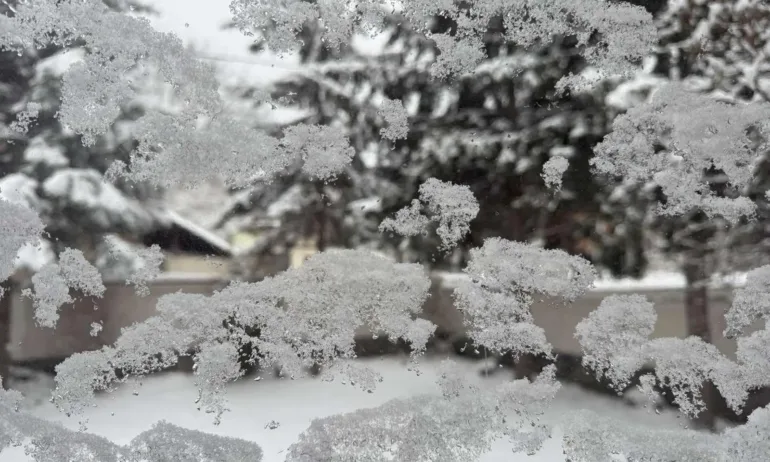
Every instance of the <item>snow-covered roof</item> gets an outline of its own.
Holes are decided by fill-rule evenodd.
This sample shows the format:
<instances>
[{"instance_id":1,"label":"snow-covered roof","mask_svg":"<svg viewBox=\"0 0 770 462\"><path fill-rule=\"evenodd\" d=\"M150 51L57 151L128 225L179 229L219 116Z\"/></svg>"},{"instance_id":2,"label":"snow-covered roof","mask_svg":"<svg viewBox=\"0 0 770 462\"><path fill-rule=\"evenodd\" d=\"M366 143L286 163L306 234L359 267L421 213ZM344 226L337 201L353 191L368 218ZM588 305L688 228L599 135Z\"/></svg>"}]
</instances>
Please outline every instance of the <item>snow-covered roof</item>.
<instances>
[{"instance_id":1,"label":"snow-covered roof","mask_svg":"<svg viewBox=\"0 0 770 462\"><path fill-rule=\"evenodd\" d=\"M207 273L185 272L162 272L152 280L155 282L162 283L164 282L169 283L185 281L196 281L200 282L205 281L213 281L224 280L226 277L215 274Z\"/></svg>"},{"instance_id":2,"label":"snow-covered roof","mask_svg":"<svg viewBox=\"0 0 770 462\"><path fill-rule=\"evenodd\" d=\"M172 224L186 230L225 253L229 255L233 253L233 249L229 242L212 231L184 217L178 213L172 210L166 210L165 214Z\"/></svg>"}]
</instances>

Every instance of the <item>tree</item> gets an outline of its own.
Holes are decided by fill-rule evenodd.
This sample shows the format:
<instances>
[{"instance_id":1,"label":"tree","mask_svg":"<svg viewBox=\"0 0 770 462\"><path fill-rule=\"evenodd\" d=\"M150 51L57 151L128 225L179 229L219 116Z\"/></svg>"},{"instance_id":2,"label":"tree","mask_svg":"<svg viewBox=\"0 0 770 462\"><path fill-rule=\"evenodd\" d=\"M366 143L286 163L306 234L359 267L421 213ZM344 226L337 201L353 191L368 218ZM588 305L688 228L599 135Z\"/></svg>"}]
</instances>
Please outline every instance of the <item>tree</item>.
<instances>
[{"instance_id":1,"label":"tree","mask_svg":"<svg viewBox=\"0 0 770 462\"><path fill-rule=\"evenodd\" d=\"M710 342L713 335L708 319L708 286L712 276L750 268L766 263L764 250L768 207L764 193L768 189L767 150L759 128L740 119L745 113L761 106L742 106L742 102L766 102L763 49L766 40L764 36L770 11L765 3L756 1L742 2L728 0L708 3L696 1L670 2L668 7L656 12L660 36L649 70L653 76L685 82L696 90L710 95L712 99L697 98L703 118L690 119L689 130L707 130L701 135L710 142L685 155L685 167L704 178L689 177L690 186L683 187L679 173L643 186L647 190L634 193L649 207L682 207L683 193L690 193L688 201L695 198L693 185L698 184L702 195L715 195L709 207L683 207L681 213L651 214L646 225L661 245L660 249L670 258L678 262L687 280L685 300L689 333ZM729 165L733 158L726 152L712 152L714 140L725 135L713 132L733 123L732 140L741 139L753 147L740 165L740 179L735 165ZM627 90L637 92L635 105L650 98L650 94L666 80L645 77L627 85ZM730 207L726 217L714 216L721 201L736 197L745 201L739 206L755 215L753 219L742 219L734 215L737 208ZM682 154L664 134L660 133L656 140L651 140L658 155ZM678 110L680 114L692 114L694 103L689 93L684 93ZM708 384L706 394L712 394L710 409L718 405L715 390ZM714 428L713 415L704 412L701 423ZM741 129L752 129L749 139L737 132ZM705 159L707 163L692 163L689 156ZM719 115L714 119L714 111L730 111ZM662 102L672 94L668 93L657 100ZM623 103L620 109L627 110L631 104ZM634 189L634 185L626 185L624 192Z\"/></svg>"},{"instance_id":2,"label":"tree","mask_svg":"<svg viewBox=\"0 0 770 462\"><path fill-rule=\"evenodd\" d=\"M640 274L645 265L640 233L622 232L611 223L615 217L601 209L612 189L592 179L588 163L592 146L608 132L611 120L605 116L603 99L614 83L608 81L598 88L559 97L553 85L571 75L578 75L587 69L573 36L561 37L528 49L505 37L503 17L493 17L484 28L483 44L487 57L473 71L441 82L432 77L436 45L397 13L385 17L385 46L374 54L345 45L333 48L323 47L326 30L321 19L305 23L297 32L303 43L297 53L305 66L268 89L237 88L238 95L263 106L269 94L308 115L293 123L329 125L345 132L356 151L349 168L336 181L313 185L311 180L297 171L272 184L260 183L245 191L239 190L230 216L269 214L283 223L275 238L323 236L321 246L376 246L407 261L419 261L427 266L461 268L470 248L480 245L487 236L499 236L516 240L535 240L550 248L561 248L580 253L616 274ZM441 252L442 243L434 231L393 237L377 232L379 223L416 201L421 186L431 178L466 186L481 200L478 216L472 222L469 236L460 240L458 252ZM441 15L433 15L428 28L431 34L444 34L457 27L457 22ZM259 37L255 50L263 49L275 36L282 37L283 29L268 28ZM318 233L316 208L325 201L325 216L330 222L330 232ZM553 167L556 160L571 166L550 174L549 183L541 178L543 169ZM607 225L603 230L594 225L597 220Z\"/></svg>"},{"instance_id":3,"label":"tree","mask_svg":"<svg viewBox=\"0 0 770 462\"><path fill-rule=\"evenodd\" d=\"M415 362L436 327L414 318L426 296L429 283L420 264L394 262L366 250L328 250L311 258L304 266L255 283L237 282L209 297L179 293L167 295L159 302L160 315L126 329L115 346L72 356L58 367L55 402L63 411L76 413L89 404L94 389L107 389L124 378L114 368L140 376L174 363L181 353L193 347L202 407L219 417L225 409L221 398L224 384L239 377L238 348L251 340L245 330L224 321L233 317L263 329L257 345L268 362L281 364L289 375L299 375L307 364L350 356L355 329L365 321L411 343ZM97 1L51 0L19 5L16 16L0 16L0 44L16 52L20 45L71 44L78 38L89 43L85 64L68 71L60 115L88 143L106 130L105 119L133 90L121 79L124 69L139 60L155 61L164 77L174 84L182 103L177 115L147 111L137 129L140 144L128 164L118 165L123 175L162 183L189 182L221 173L232 185L247 185L254 177L275 178L296 163L322 177L341 173L352 159L339 134L320 137L338 148L331 153L307 139L315 125L302 126L287 141L241 126L222 110L211 68L195 60L172 36L156 33L144 21L101 8ZM390 454L410 460L464 460L477 456L495 438L508 435L519 450L534 452L550 434L548 426L538 425L537 416L556 389L551 366L538 381L509 382L488 393L478 393L450 372L442 380L443 397L385 404L375 420L368 411L314 422L289 455L289 461L339 455L344 460L376 460L388 456L382 445L397 427L407 432ZM701 384L713 380L733 409L740 410L749 390L768 383L769 330L740 336L737 361L729 360L700 338L648 340L655 320L653 307L639 298L608 298L576 329L587 363L621 387L642 363L653 360L657 367L641 384L648 393L655 383L671 383L682 411L691 416L702 410ZM549 40L554 33L576 32L586 58L610 74L626 70L651 46L655 31L643 9L595 0L564 4L521 1L480 3L471 9L451 2L407 4L406 16L416 29L437 13L457 18L458 28L451 34L430 34L440 52L431 66L432 78L448 78L474 69L483 58L481 37L491 16L502 15L508 38L524 45ZM509 240L489 239L470 256L466 269L472 280L458 291L475 329L489 331L483 341L493 349L548 349L527 315L532 297L545 294L568 301L588 290L596 272L584 258ZM768 409L755 410L747 423L708 441L692 430L664 432L598 420L587 411L570 417L564 432L565 453L572 460L607 460L620 453L633 460L759 460L767 453ZM376 11L334 2L311 4L295 1L265 4L234 0L231 6L237 22L246 30L273 22L285 33L270 40L270 46L288 47L304 21L321 15L327 41L334 45L348 39L360 12L370 21ZM93 440L46 433L13 409L15 395L3 393L3 427L12 430L4 445L32 436L34 446L53 449L36 455L38 460L76 453L82 458L116 455L121 449ZM605 157L604 171L612 172L612 152L641 151L638 168L629 171L640 177L670 172L654 162L657 154L641 134L626 147L626 135L655 120L653 103L616 120L618 134L596 150ZM176 452L180 438L199 438L161 424L138 443L141 451L163 440L163 453L139 454L139 460L241 458L250 450L258 461L261 454L255 447L212 438L207 455ZM727 316L729 330L739 336L749 322L767 318L768 268L754 269ZM683 188L670 190L681 206L736 216L746 212L745 201L711 201L698 172L683 176ZM671 117L683 100L675 99L658 122L697 154L700 139L686 137L689 121ZM31 239L40 231L12 223L2 230L11 250L1 256L12 261L19 238ZM344 374L369 390L378 383L377 376L352 364ZM477 431L472 442L459 436L434 443L436 428L450 432L466 429ZM556 83L560 92L587 85L586 76L571 75ZM499 420L500 403L524 416L513 422ZM62 277L90 275L88 270L73 270L82 259L72 258ZM204 163L207 171L196 171L184 153L201 163L211 159L215 149L221 164ZM722 138L737 143L743 135L723 126ZM766 110L760 105L748 107L747 120ZM215 450L224 445L238 448L235 454ZM593 31L598 31L598 47L588 43ZM711 107L705 100L693 98L697 108ZM729 159L742 162L743 149ZM751 176L736 167L737 179ZM366 443L352 429L366 431Z\"/></svg>"},{"instance_id":4,"label":"tree","mask_svg":"<svg viewBox=\"0 0 770 462\"><path fill-rule=\"evenodd\" d=\"M57 255L69 248L82 249L90 261L108 263L102 270L108 270L113 259L103 258L110 250L101 240L107 233L142 234L158 226L163 218L153 210L152 200L158 194L146 185L122 181L113 185L104 181L104 175L113 160L127 159L132 141L125 131L141 110L136 104L123 108L109 131L87 148L81 141L83 137L62 124L57 118L61 99L62 75L83 50L76 47L66 48L53 43L44 47L0 51L0 120L3 131L0 164L0 197L36 211L46 225L46 233L40 236L43 241L27 243L27 254L36 252L42 261L32 262L27 258L16 259L16 266L20 273L4 281L5 294L0 312L0 342L3 346L0 356L1 375L8 378L6 345L10 337L8 331L12 297L18 295L17 290L31 284L28 276L56 260ZM106 1L105 5L114 9L143 8L133 2ZM3 2L0 6L0 14L13 16L18 5L14 2Z\"/></svg>"}]
</instances>

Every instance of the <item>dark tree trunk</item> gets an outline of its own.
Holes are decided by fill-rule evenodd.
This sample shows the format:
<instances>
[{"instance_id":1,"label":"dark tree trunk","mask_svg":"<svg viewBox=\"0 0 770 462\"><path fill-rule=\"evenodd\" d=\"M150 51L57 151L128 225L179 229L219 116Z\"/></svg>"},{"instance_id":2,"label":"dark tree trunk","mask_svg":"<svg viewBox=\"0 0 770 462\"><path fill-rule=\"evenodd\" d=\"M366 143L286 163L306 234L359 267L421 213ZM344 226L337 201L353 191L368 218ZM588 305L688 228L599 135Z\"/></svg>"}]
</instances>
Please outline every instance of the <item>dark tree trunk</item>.
<instances>
[{"instance_id":1,"label":"dark tree trunk","mask_svg":"<svg viewBox=\"0 0 770 462\"><path fill-rule=\"evenodd\" d=\"M10 318L12 301L14 286L10 281L6 280L0 286L3 292L0 298L0 377L2 377L2 385L3 389L8 389L10 358L7 347L10 341Z\"/></svg>"},{"instance_id":2,"label":"dark tree trunk","mask_svg":"<svg viewBox=\"0 0 770 462\"><path fill-rule=\"evenodd\" d=\"M685 312L688 335L697 336L710 344L712 340L708 315L708 297L707 274L704 263L701 259L693 259L686 263L684 269L687 284L685 296ZM715 412L717 408L719 393L711 381L707 381L702 387L702 398L707 408L693 421L695 426L715 431Z\"/></svg>"}]
</instances>

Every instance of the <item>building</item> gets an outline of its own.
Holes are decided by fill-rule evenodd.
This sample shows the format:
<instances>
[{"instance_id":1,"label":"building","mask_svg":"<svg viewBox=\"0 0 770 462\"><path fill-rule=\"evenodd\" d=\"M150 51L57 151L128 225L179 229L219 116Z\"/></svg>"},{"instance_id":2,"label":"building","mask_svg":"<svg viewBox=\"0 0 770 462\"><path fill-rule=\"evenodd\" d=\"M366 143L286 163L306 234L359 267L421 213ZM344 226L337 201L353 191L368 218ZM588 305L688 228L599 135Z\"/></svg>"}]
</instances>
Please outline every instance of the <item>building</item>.
<instances>
[{"instance_id":1,"label":"building","mask_svg":"<svg viewBox=\"0 0 770 462\"><path fill-rule=\"evenodd\" d=\"M226 286L231 279L231 264L234 254L227 240L171 210L165 210L166 226L140 237L114 235L122 245L143 247L158 244L165 256L160 275L148 284L150 295L141 296L121 278L104 277L105 293L102 298L80 297L73 293L76 302L61 307L59 320L55 329L40 327L35 322L32 300L21 296L19 284L10 296L10 324L8 353L13 362L48 368L73 353L96 349L115 342L124 328L154 315L157 301L163 295L178 292L209 294ZM17 275L17 280L22 280L25 275Z\"/></svg>"}]
</instances>

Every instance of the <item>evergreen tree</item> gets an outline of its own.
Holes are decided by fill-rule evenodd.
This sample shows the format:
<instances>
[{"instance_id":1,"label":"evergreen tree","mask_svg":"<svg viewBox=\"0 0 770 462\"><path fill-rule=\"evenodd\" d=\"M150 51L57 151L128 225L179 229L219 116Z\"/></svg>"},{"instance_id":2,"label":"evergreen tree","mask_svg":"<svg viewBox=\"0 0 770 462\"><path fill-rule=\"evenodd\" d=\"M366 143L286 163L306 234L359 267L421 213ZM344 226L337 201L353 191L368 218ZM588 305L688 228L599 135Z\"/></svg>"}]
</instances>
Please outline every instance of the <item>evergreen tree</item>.
<instances>
[{"instance_id":1,"label":"evergreen tree","mask_svg":"<svg viewBox=\"0 0 770 462\"><path fill-rule=\"evenodd\" d=\"M616 106L622 112L637 104L648 101L652 92L669 81L685 82L696 91L728 104L725 108L750 102L769 101L765 88L769 84L762 71L766 59L762 51L767 43L770 7L763 1L720 0L712 2L686 0L669 2L664 8L654 9L659 32L659 42L648 67L650 74L626 83L612 96ZM716 164L701 169L702 181L714 197L728 200L737 197L748 198L757 211L755 215L737 220L709 213L701 208L693 208L680 214L658 213L660 206L670 206L676 198L667 195L659 183L628 184L617 190L616 198L626 198L632 194L639 208L646 211L645 228L651 233L651 240L665 256L678 264L687 280L685 303L688 333L710 343L714 334L708 320L709 283L715 275L756 267L767 262L768 202L764 192L770 187L768 152L758 131L754 131L748 142L752 151L759 154L749 182L738 186ZM660 133L655 148L660 153L676 153L676 149L664 133ZM703 396L712 411L718 405L716 389L707 383ZM708 411L700 414L699 424L714 428L714 414ZM694 121L702 117L705 123L710 115L692 113Z\"/></svg>"},{"instance_id":2,"label":"evergreen tree","mask_svg":"<svg viewBox=\"0 0 770 462\"><path fill-rule=\"evenodd\" d=\"M64 50L53 46L42 50L26 50L20 54L3 52L3 88L0 115L5 131L12 138L4 140L0 188L7 199L20 202L38 212L46 225L47 237L55 254L68 247L96 250L102 235L109 233L140 235L156 227L161 219L153 200L160 198L159 191L151 187L122 180L105 181L105 175L115 160L126 161L135 144L130 135L130 126L142 113L141 103L132 102L124 106L120 115L106 135L98 138L92 146L83 146L82 137L60 123L56 116L61 98L61 74L79 57L77 47ZM143 8L134 2L106 1L110 8Z\"/></svg>"},{"instance_id":3,"label":"evergreen tree","mask_svg":"<svg viewBox=\"0 0 770 462\"><path fill-rule=\"evenodd\" d=\"M615 85L613 78L602 82L594 90L562 94L555 93L554 85L569 74L591 73L574 37L563 37L533 49L518 47L505 39L502 19L493 18L483 39L487 58L473 72L455 79L435 79L431 72L439 54L435 44L396 14L386 17L385 45L374 54L345 43L337 47L325 47L325 31L318 22L306 22L301 30L300 69L267 91L246 87L238 89L242 97L253 98L261 105L269 96L308 115L301 122L333 127L347 135L356 152L348 169L333 182L313 180L297 171L272 184L263 183L240 193L230 215L275 213L283 225L276 237L299 236L319 239L321 248L329 245L349 247L364 245L382 248L403 260L424 262L427 266L460 268L467 259L467 251L492 235L519 241L535 241L548 248L560 248L583 255L616 274L640 274L645 265L639 226L618 227L615 223L632 223L642 216L626 207L621 221L602 205L612 188L593 179L588 163L592 146L608 132L611 121L605 111L604 98ZM405 237L380 233L377 225L417 199L419 186L431 178L467 186L480 201L481 210L471 225L471 233L450 256L438 251L440 241L434 232ZM544 167L553 159L567 159L568 167L555 188L543 179ZM429 32L436 34L453 31L457 24L441 16L433 17ZM400 117L408 121L409 131L390 136ZM252 48L259 52L270 40L269 36Z\"/></svg>"},{"instance_id":4,"label":"evergreen tree","mask_svg":"<svg viewBox=\"0 0 770 462\"><path fill-rule=\"evenodd\" d=\"M30 283L28 277L67 248L81 249L91 262L104 262L108 265L115 261L105 257L110 250L103 240L105 234L116 233L137 236L152 230L162 222L159 208L153 204L159 192L143 185L119 180L114 183L106 182L104 176L114 160L127 160L133 144L128 127L141 113L141 107L136 103L126 106L108 134L98 139L94 145L85 147L80 136L61 124L56 117L61 98L61 73L79 57L79 51L76 47L65 49L53 45L40 49L29 49L22 52L0 51L0 197L33 210L41 217L47 229L38 248L27 246L17 261L17 270L27 270L4 282L5 293L0 310L0 343L7 344L11 300L14 284L26 285ZM126 10L131 7L138 11L145 7L133 2L109 0L104 3L111 8ZM14 2L1 2L0 14L13 15ZM3 368L9 363L4 346L0 355L0 364ZM6 371L0 370L0 375L7 376Z\"/></svg>"}]
</instances>

